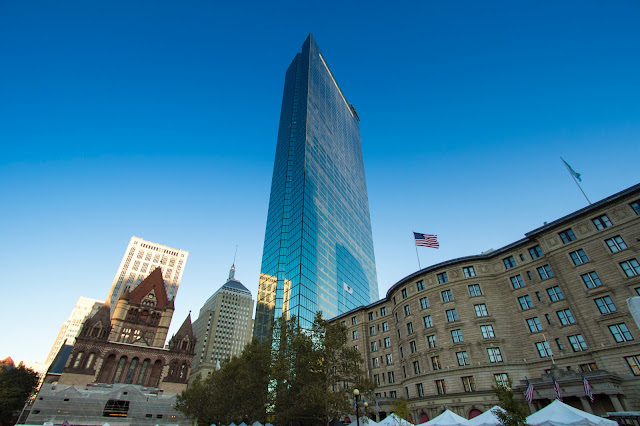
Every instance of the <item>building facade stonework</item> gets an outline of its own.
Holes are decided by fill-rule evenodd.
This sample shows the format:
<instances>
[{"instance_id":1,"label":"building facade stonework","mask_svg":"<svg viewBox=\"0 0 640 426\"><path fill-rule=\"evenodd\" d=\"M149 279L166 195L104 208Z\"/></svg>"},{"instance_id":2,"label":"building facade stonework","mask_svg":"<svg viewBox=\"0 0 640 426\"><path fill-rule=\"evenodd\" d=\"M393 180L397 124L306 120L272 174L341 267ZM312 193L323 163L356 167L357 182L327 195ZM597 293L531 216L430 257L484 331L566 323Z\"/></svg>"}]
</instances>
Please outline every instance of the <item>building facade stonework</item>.
<instances>
[{"instance_id":1,"label":"building facade stonework","mask_svg":"<svg viewBox=\"0 0 640 426\"><path fill-rule=\"evenodd\" d=\"M628 310L626 300L640 295L640 190L639 184L527 233L524 238L505 247L478 255L455 259L425 268L401 280L391 287L384 299L333 318L347 327L349 343L361 352L371 378L377 383L376 398L383 414L390 411L389 402L397 398L407 399L414 423L420 423L436 416L447 408L468 419L498 403L491 386L512 381L514 389L523 395L527 378L535 387L532 412L554 400L553 379L558 382L565 402L583 410L599 414L609 411L640 410L640 331ZM583 377L587 379L596 398L591 403L585 395Z\"/></svg>"}]
</instances>

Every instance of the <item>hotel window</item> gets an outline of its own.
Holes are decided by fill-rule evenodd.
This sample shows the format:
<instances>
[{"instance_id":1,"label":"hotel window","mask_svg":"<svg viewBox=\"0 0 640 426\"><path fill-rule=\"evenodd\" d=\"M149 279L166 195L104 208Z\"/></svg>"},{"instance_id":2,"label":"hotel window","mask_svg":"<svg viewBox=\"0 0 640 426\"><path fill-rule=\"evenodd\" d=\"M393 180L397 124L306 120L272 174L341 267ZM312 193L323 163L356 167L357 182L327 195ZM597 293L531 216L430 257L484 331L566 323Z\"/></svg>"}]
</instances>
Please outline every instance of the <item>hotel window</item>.
<instances>
[{"instance_id":1,"label":"hotel window","mask_svg":"<svg viewBox=\"0 0 640 426\"><path fill-rule=\"evenodd\" d=\"M547 341L541 341L543 342L539 342L535 343L537 349L540 357L543 358L552 356L553 354L549 344Z\"/></svg>"},{"instance_id":2,"label":"hotel window","mask_svg":"<svg viewBox=\"0 0 640 426\"><path fill-rule=\"evenodd\" d=\"M502 362L503 360L500 349L498 348L487 348L487 352L491 363Z\"/></svg>"},{"instance_id":3,"label":"hotel window","mask_svg":"<svg viewBox=\"0 0 640 426\"><path fill-rule=\"evenodd\" d=\"M470 296L473 297L481 296L482 294L482 292L479 284L474 284L472 285L468 285L468 288Z\"/></svg>"},{"instance_id":4,"label":"hotel window","mask_svg":"<svg viewBox=\"0 0 640 426\"><path fill-rule=\"evenodd\" d=\"M369 321L372 321L374 318L374 314L373 312L369 312L368 315Z\"/></svg>"},{"instance_id":5,"label":"hotel window","mask_svg":"<svg viewBox=\"0 0 640 426\"><path fill-rule=\"evenodd\" d=\"M393 371L387 373L388 377L388 382L389 384L393 384L395 382L395 378L394 373Z\"/></svg>"},{"instance_id":6,"label":"hotel window","mask_svg":"<svg viewBox=\"0 0 640 426\"><path fill-rule=\"evenodd\" d=\"M633 209L636 214L636 215L640 215L640 200L636 201L635 201L631 203L630 204L631 208Z\"/></svg>"},{"instance_id":7,"label":"hotel window","mask_svg":"<svg viewBox=\"0 0 640 426\"><path fill-rule=\"evenodd\" d=\"M393 363L392 354L386 354L386 361L387 365L392 365Z\"/></svg>"},{"instance_id":8,"label":"hotel window","mask_svg":"<svg viewBox=\"0 0 640 426\"><path fill-rule=\"evenodd\" d=\"M356 330L355 329L352 333L353 340L356 340L358 337L358 331Z\"/></svg>"},{"instance_id":9,"label":"hotel window","mask_svg":"<svg viewBox=\"0 0 640 426\"><path fill-rule=\"evenodd\" d=\"M547 289L546 290L551 301L553 302L564 299L564 296L559 286L555 286Z\"/></svg>"},{"instance_id":10,"label":"hotel window","mask_svg":"<svg viewBox=\"0 0 640 426\"><path fill-rule=\"evenodd\" d=\"M384 332L389 331L389 328L388 321L386 321L382 323L382 328Z\"/></svg>"},{"instance_id":11,"label":"hotel window","mask_svg":"<svg viewBox=\"0 0 640 426\"><path fill-rule=\"evenodd\" d=\"M441 370L442 368L439 358L439 356L435 356L431 357L432 366L433 370Z\"/></svg>"},{"instance_id":12,"label":"hotel window","mask_svg":"<svg viewBox=\"0 0 640 426\"><path fill-rule=\"evenodd\" d=\"M355 316L351 318L352 325L357 325L357 317Z\"/></svg>"},{"instance_id":13,"label":"hotel window","mask_svg":"<svg viewBox=\"0 0 640 426\"><path fill-rule=\"evenodd\" d=\"M621 262L620 265L628 278L633 276L640 275L640 264L639 264L637 259L634 258L624 262Z\"/></svg>"},{"instance_id":14,"label":"hotel window","mask_svg":"<svg viewBox=\"0 0 640 426\"><path fill-rule=\"evenodd\" d=\"M538 317L534 317L526 320L526 321L531 333L533 333L538 332L543 330L542 326Z\"/></svg>"},{"instance_id":15,"label":"hotel window","mask_svg":"<svg viewBox=\"0 0 640 426\"><path fill-rule=\"evenodd\" d=\"M555 341L557 345L558 349L558 350L562 351L563 350L563 346L559 338L556 338Z\"/></svg>"},{"instance_id":16,"label":"hotel window","mask_svg":"<svg viewBox=\"0 0 640 426\"><path fill-rule=\"evenodd\" d=\"M419 299L420 303L421 309L425 309L429 307L428 297L423 297Z\"/></svg>"},{"instance_id":17,"label":"hotel window","mask_svg":"<svg viewBox=\"0 0 640 426\"><path fill-rule=\"evenodd\" d=\"M513 288L516 289L523 287L525 285L521 275L515 275L517 276L510 277L510 280Z\"/></svg>"},{"instance_id":18,"label":"hotel window","mask_svg":"<svg viewBox=\"0 0 640 426\"><path fill-rule=\"evenodd\" d=\"M405 288L404 287L401 291L402 297L404 299L408 297L407 289Z\"/></svg>"},{"instance_id":19,"label":"hotel window","mask_svg":"<svg viewBox=\"0 0 640 426\"><path fill-rule=\"evenodd\" d=\"M533 308L533 304L531 300L529 295L525 295L525 296L520 297L519 296L518 301L522 310L526 310L532 308Z\"/></svg>"},{"instance_id":20,"label":"hotel window","mask_svg":"<svg viewBox=\"0 0 640 426\"><path fill-rule=\"evenodd\" d=\"M631 356L625 357L625 358L634 376L640 376L640 354L638 355Z\"/></svg>"},{"instance_id":21,"label":"hotel window","mask_svg":"<svg viewBox=\"0 0 640 426\"><path fill-rule=\"evenodd\" d=\"M584 283L587 288L594 288L602 285L602 284L596 272L594 271L593 271L586 274L581 275L581 277Z\"/></svg>"},{"instance_id":22,"label":"hotel window","mask_svg":"<svg viewBox=\"0 0 640 426\"><path fill-rule=\"evenodd\" d=\"M499 386L506 387L508 387L509 383L508 373L497 373L499 374L494 374L494 379L495 383Z\"/></svg>"},{"instance_id":23,"label":"hotel window","mask_svg":"<svg viewBox=\"0 0 640 426\"><path fill-rule=\"evenodd\" d=\"M449 309L451 310L446 310L446 315L448 323L449 322L457 321L459 319L457 315L456 309Z\"/></svg>"},{"instance_id":24,"label":"hotel window","mask_svg":"<svg viewBox=\"0 0 640 426\"><path fill-rule=\"evenodd\" d=\"M598 369L596 363L587 363L585 364L580 364L579 367L580 371L584 372L593 371L597 371Z\"/></svg>"},{"instance_id":25,"label":"hotel window","mask_svg":"<svg viewBox=\"0 0 640 426\"><path fill-rule=\"evenodd\" d=\"M375 358L372 358L372 367L374 368L378 368L379 366L379 361L377 357L373 357Z\"/></svg>"},{"instance_id":26,"label":"hotel window","mask_svg":"<svg viewBox=\"0 0 640 426\"><path fill-rule=\"evenodd\" d=\"M610 220L606 214L593 219L592 220L597 229L600 230L610 227L612 224Z\"/></svg>"},{"instance_id":27,"label":"hotel window","mask_svg":"<svg viewBox=\"0 0 640 426\"><path fill-rule=\"evenodd\" d=\"M465 392L471 392L476 391L476 387L475 382L473 376L466 376L461 378L462 379L463 387Z\"/></svg>"},{"instance_id":28,"label":"hotel window","mask_svg":"<svg viewBox=\"0 0 640 426\"><path fill-rule=\"evenodd\" d=\"M617 343L621 343L627 341L632 341L633 338L628 329L625 323L619 323L621 324L609 325L609 329Z\"/></svg>"},{"instance_id":29,"label":"hotel window","mask_svg":"<svg viewBox=\"0 0 640 426\"><path fill-rule=\"evenodd\" d=\"M424 317L423 318L425 328L430 328L434 325L433 324L432 320L431 315L428 315Z\"/></svg>"},{"instance_id":30,"label":"hotel window","mask_svg":"<svg viewBox=\"0 0 640 426\"><path fill-rule=\"evenodd\" d=\"M387 314L387 308L385 307L381 307L380 310L380 315L382 316L386 316Z\"/></svg>"},{"instance_id":31,"label":"hotel window","mask_svg":"<svg viewBox=\"0 0 640 426\"><path fill-rule=\"evenodd\" d=\"M574 265L580 265L585 263L589 261L589 260L586 254L583 249L579 249L579 250L572 252L569 253L570 256Z\"/></svg>"},{"instance_id":32,"label":"hotel window","mask_svg":"<svg viewBox=\"0 0 640 426\"><path fill-rule=\"evenodd\" d=\"M379 386L381 384L379 374L375 374L374 377L374 382Z\"/></svg>"},{"instance_id":33,"label":"hotel window","mask_svg":"<svg viewBox=\"0 0 640 426\"><path fill-rule=\"evenodd\" d=\"M405 316L409 316L411 314L410 305L405 305L404 308L404 312Z\"/></svg>"},{"instance_id":34,"label":"hotel window","mask_svg":"<svg viewBox=\"0 0 640 426\"><path fill-rule=\"evenodd\" d=\"M570 310L571 309L563 309L565 310L557 311L557 315L562 325L567 325L575 323L575 320Z\"/></svg>"},{"instance_id":35,"label":"hotel window","mask_svg":"<svg viewBox=\"0 0 640 426\"><path fill-rule=\"evenodd\" d=\"M605 296L600 298L594 299L594 301L596 304L601 314L606 314L614 312L618 311L617 310L614 304L609 296Z\"/></svg>"},{"instance_id":36,"label":"hotel window","mask_svg":"<svg viewBox=\"0 0 640 426\"><path fill-rule=\"evenodd\" d=\"M514 267L517 265L513 256L509 256L509 257L503 259L503 264L504 262L505 269L509 269Z\"/></svg>"},{"instance_id":37,"label":"hotel window","mask_svg":"<svg viewBox=\"0 0 640 426\"><path fill-rule=\"evenodd\" d=\"M494 338L495 336L494 330L492 325L481 325L480 327L483 338Z\"/></svg>"},{"instance_id":38,"label":"hotel window","mask_svg":"<svg viewBox=\"0 0 640 426\"><path fill-rule=\"evenodd\" d=\"M417 385L416 383L416 388L418 397L424 397L424 392L422 383L418 383Z\"/></svg>"},{"instance_id":39,"label":"hotel window","mask_svg":"<svg viewBox=\"0 0 640 426\"><path fill-rule=\"evenodd\" d=\"M416 283L417 289L417 291L421 291L425 289L424 282L425 281L421 280Z\"/></svg>"},{"instance_id":40,"label":"hotel window","mask_svg":"<svg viewBox=\"0 0 640 426\"><path fill-rule=\"evenodd\" d=\"M612 238L604 240L612 253L615 253L628 248L622 237L618 235Z\"/></svg>"},{"instance_id":41,"label":"hotel window","mask_svg":"<svg viewBox=\"0 0 640 426\"><path fill-rule=\"evenodd\" d=\"M446 290L441 292L441 296L444 303L454 300L451 290Z\"/></svg>"},{"instance_id":42,"label":"hotel window","mask_svg":"<svg viewBox=\"0 0 640 426\"><path fill-rule=\"evenodd\" d=\"M407 332L410 336L411 333L412 335L414 331L413 327L412 322L408 322L410 323L407 323Z\"/></svg>"},{"instance_id":43,"label":"hotel window","mask_svg":"<svg viewBox=\"0 0 640 426\"><path fill-rule=\"evenodd\" d=\"M457 343L462 342L464 341L461 329L454 329L456 330L451 330L451 334L453 343Z\"/></svg>"},{"instance_id":44,"label":"hotel window","mask_svg":"<svg viewBox=\"0 0 640 426\"><path fill-rule=\"evenodd\" d=\"M568 229L564 231L563 231L558 234L560 237L563 243L566 244L572 241L576 240L575 234L573 232L571 228Z\"/></svg>"},{"instance_id":45,"label":"hotel window","mask_svg":"<svg viewBox=\"0 0 640 426\"><path fill-rule=\"evenodd\" d=\"M420 375L420 368L419 361L415 360L417 361L413 361L413 364L414 374L418 375L419 373Z\"/></svg>"},{"instance_id":46,"label":"hotel window","mask_svg":"<svg viewBox=\"0 0 640 426\"><path fill-rule=\"evenodd\" d=\"M431 348L436 348L437 346L436 335L428 335L427 338L428 347Z\"/></svg>"},{"instance_id":47,"label":"hotel window","mask_svg":"<svg viewBox=\"0 0 640 426\"><path fill-rule=\"evenodd\" d=\"M346 327L346 321L342 320L344 321L341 321L341 326Z\"/></svg>"},{"instance_id":48,"label":"hotel window","mask_svg":"<svg viewBox=\"0 0 640 426\"><path fill-rule=\"evenodd\" d=\"M470 365L467 352L466 351L462 351L460 352L456 352L457 362L458 360L458 365L461 366Z\"/></svg>"},{"instance_id":49,"label":"hotel window","mask_svg":"<svg viewBox=\"0 0 640 426\"><path fill-rule=\"evenodd\" d=\"M397 398L397 392L395 391L390 391L390 398Z\"/></svg>"},{"instance_id":50,"label":"hotel window","mask_svg":"<svg viewBox=\"0 0 640 426\"><path fill-rule=\"evenodd\" d=\"M488 312L485 304L475 304L474 307L476 314L477 317L481 317L488 316Z\"/></svg>"},{"instance_id":51,"label":"hotel window","mask_svg":"<svg viewBox=\"0 0 640 426\"><path fill-rule=\"evenodd\" d=\"M370 326L369 328L370 332L370 336L372 336L376 335L376 327L374 326Z\"/></svg>"},{"instance_id":52,"label":"hotel window","mask_svg":"<svg viewBox=\"0 0 640 426\"><path fill-rule=\"evenodd\" d=\"M415 341L411 341L409 342L410 348L410 352L412 353L416 353L417 351L417 346Z\"/></svg>"},{"instance_id":53,"label":"hotel window","mask_svg":"<svg viewBox=\"0 0 640 426\"><path fill-rule=\"evenodd\" d=\"M463 267L463 272L465 277L469 278L470 277L475 277L475 271L473 266L468 266L470 267Z\"/></svg>"},{"instance_id":54,"label":"hotel window","mask_svg":"<svg viewBox=\"0 0 640 426\"><path fill-rule=\"evenodd\" d=\"M378 342L376 341L374 341L370 343L372 353L373 352L374 352L378 350L378 346L377 344Z\"/></svg>"},{"instance_id":55,"label":"hotel window","mask_svg":"<svg viewBox=\"0 0 640 426\"><path fill-rule=\"evenodd\" d=\"M443 379L439 380L437 380L435 381L437 392L437 394L444 395L442 394L446 394L446 387L445 380Z\"/></svg>"},{"instance_id":56,"label":"hotel window","mask_svg":"<svg viewBox=\"0 0 640 426\"><path fill-rule=\"evenodd\" d=\"M404 353L403 348L401 345L399 348L401 358L403 359L404 357Z\"/></svg>"},{"instance_id":57,"label":"hotel window","mask_svg":"<svg viewBox=\"0 0 640 426\"><path fill-rule=\"evenodd\" d=\"M528 249L530 256L532 260L543 256L543 253L539 245Z\"/></svg>"},{"instance_id":58,"label":"hotel window","mask_svg":"<svg viewBox=\"0 0 640 426\"><path fill-rule=\"evenodd\" d=\"M545 280L554 276L549 265L545 265L541 267L536 268L541 280Z\"/></svg>"},{"instance_id":59,"label":"hotel window","mask_svg":"<svg viewBox=\"0 0 640 426\"><path fill-rule=\"evenodd\" d=\"M448 281L447 273L446 272L442 272L444 273L437 274L438 283L440 284L447 283Z\"/></svg>"},{"instance_id":60,"label":"hotel window","mask_svg":"<svg viewBox=\"0 0 640 426\"><path fill-rule=\"evenodd\" d=\"M574 352L578 352L583 351L587 349L587 345L582 335L583 334L578 334L574 335L568 336L568 339Z\"/></svg>"},{"instance_id":61,"label":"hotel window","mask_svg":"<svg viewBox=\"0 0 640 426\"><path fill-rule=\"evenodd\" d=\"M391 346L391 342L390 337L386 337L386 339L385 337L383 341L384 343L384 347L386 348L390 348Z\"/></svg>"}]
</instances>

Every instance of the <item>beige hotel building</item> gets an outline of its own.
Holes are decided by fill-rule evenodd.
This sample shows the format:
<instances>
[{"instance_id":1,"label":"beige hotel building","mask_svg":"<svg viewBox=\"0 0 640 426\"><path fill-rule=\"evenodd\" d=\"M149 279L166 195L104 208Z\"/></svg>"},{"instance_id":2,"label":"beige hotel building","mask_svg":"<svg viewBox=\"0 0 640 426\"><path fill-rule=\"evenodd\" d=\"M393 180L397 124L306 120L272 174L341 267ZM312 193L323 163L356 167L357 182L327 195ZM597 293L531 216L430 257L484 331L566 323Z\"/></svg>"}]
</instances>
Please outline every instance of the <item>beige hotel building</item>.
<instances>
[{"instance_id":1,"label":"beige hotel building","mask_svg":"<svg viewBox=\"0 0 640 426\"><path fill-rule=\"evenodd\" d=\"M414 424L421 423L435 417L447 408L466 418L475 416L498 403L492 388L495 382L506 383L511 380L515 391L523 396L527 378L535 387L532 413L554 400L553 379L558 382L565 403L596 414L608 411L640 410L640 331L627 306L627 298L640 296L640 188L639 184L525 234L523 239L488 253L455 259L425 268L402 279L390 288L385 298L368 306L357 308L332 319L346 325L350 344L361 352L371 378L377 385L375 393L381 416L390 413L393 399L407 399ZM593 403L585 395L582 377L588 380L595 398Z\"/></svg>"}]
</instances>

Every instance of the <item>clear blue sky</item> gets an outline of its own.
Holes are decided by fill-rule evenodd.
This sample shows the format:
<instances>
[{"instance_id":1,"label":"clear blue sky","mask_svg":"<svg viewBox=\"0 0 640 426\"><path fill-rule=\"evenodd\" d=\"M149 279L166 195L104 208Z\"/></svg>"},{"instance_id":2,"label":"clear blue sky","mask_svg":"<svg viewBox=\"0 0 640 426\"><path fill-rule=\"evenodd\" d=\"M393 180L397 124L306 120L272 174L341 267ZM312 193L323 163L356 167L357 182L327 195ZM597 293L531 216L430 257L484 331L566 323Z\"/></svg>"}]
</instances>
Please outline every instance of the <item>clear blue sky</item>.
<instances>
[{"instance_id":1,"label":"clear blue sky","mask_svg":"<svg viewBox=\"0 0 640 426\"><path fill-rule=\"evenodd\" d=\"M583 188L594 202L640 181L640 4L636 1L417 2L413 3L323 1L270 2L155 1L0 1L0 159L2 295L0 299L1 358L10 355L17 360L44 361L57 332L80 295L104 300L131 235L191 251L177 298L172 333L191 309L196 316L201 305L225 280L238 243L237 277L256 295L285 69L312 31L347 97L359 112L381 297L398 280L418 269L411 231L439 234L441 250L420 248L422 266L507 245L530 230L584 206L586 202L558 158L562 155L583 177Z\"/></svg>"}]
</instances>

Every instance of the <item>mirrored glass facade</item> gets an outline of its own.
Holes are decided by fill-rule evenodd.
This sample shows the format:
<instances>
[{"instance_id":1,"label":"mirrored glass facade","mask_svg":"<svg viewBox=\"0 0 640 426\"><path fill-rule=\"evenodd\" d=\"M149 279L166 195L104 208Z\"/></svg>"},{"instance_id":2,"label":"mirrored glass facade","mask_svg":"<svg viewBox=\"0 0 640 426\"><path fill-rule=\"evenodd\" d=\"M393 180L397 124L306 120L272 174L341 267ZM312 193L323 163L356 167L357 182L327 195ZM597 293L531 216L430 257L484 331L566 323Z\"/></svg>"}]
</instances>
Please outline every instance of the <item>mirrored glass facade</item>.
<instances>
[{"instance_id":1,"label":"mirrored glass facade","mask_svg":"<svg viewBox=\"0 0 640 426\"><path fill-rule=\"evenodd\" d=\"M277 317L296 315L303 327L309 328L316 312L321 310L326 319L358 306L366 305L379 298L358 116L352 105L347 102L314 39L310 34L286 72L285 82L261 269L254 333L261 341L268 335L272 321Z\"/></svg>"}]
</instances>

